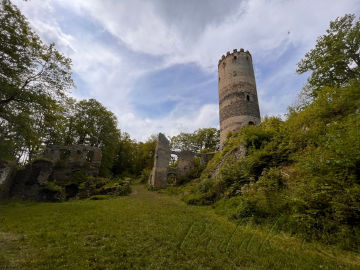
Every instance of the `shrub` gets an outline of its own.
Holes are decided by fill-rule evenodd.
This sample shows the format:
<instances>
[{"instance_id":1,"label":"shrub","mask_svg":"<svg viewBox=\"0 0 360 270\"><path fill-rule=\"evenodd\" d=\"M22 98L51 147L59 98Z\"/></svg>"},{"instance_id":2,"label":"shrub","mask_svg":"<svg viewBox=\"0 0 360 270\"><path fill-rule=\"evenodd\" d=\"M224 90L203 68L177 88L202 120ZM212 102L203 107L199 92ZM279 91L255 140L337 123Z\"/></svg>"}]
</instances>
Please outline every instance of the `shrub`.
<instances>
[{"instance_id":1,"label":"shrub","mask_svg":"<svg viewBox=\"0 0 360 270\"><path fill-rule=\"evenodd\" d=\"M148 180L152 170L149 168L144 168L141 172L140 179L140 183L146 183Z\"/></svg>"},{"instance_id":2,"label":"shrub","mask_svg":"<svg viewBox=\"0 0 360 270\"><path fill-rule=\"evenodd\" d=\"M298 234L306 239L313 239L330 244L338 244L342 247L356 250L360 244L360 144L359 136L360 124L360 81L356 80L341 88L324 87L313 102L301 110L290 109L288 119L284 121L275 117L266 118L259 126L246 127L228 137L223 151L216 154L202 173L200 183L196 184L184 198L187 203L196 204L215 204L216 211L235 219L250 219L258 223L273 224L276 220L277 228ZM239 157L237 150L245 147L245 152Z\"/></svg>"},{"instance_id":3,"label":"shrub","mask_svg":"<svg viewBox=\"0 0 360 270\"><path fill-rule=\"evenodd\" d=\"M220 181L217 181L213 179L206 179L193 187L190 193L184 196L183 199L186 203L196 205L209 205L214 203L222 197L225 189L224 183Z\"/></svg>"},{"instance_id":4,"label":"shrub","mask_svg":"<svg viewBox=\"0 0 360 270\"><path fill-rule=\"evenodd\" d=\"M41 190L39 194L40 198L41 201L58 202L63 201L65 198L65 193L63 188L57 185L53 182L47 182L46 184Z\"/></svg>"},{"instance_id":5,"label":"shrub","mask_svg":"<svg viewBox=\"0 0 360 270\"><path fill-rule=\"evenodd\" d=\"M78 193L79 198L86 198L90 197L94 195L106 195L123 196L131 193L130 181L125 181L119 178L112 179L97 177L88 177L87 180L79 185L79 195Z\"/></svg>"},{"instance_id":6,"label":"shrub","mask_svg":"<svg viewBox=\"0 0 360 270\"><path fill-rule=\"evenodd\" d=\"M91 200L105 200L111 198L111 196L107 195L94 195L88 198Z\"/></svg>"}]
</instances>

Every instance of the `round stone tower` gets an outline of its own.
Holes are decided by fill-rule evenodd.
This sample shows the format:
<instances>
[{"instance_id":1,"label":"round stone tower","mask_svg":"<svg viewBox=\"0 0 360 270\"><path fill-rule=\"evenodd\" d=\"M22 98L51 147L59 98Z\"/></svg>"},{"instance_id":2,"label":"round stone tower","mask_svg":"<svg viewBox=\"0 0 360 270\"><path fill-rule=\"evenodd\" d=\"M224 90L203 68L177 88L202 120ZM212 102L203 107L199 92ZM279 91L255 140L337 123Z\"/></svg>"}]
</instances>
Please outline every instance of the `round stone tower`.
<instances>
[{"instance_id":1,"label":"round stone tower","mask_svg":"<svg viewBox=\"0 0 360 270\"><path fill-rule=\"evenodd\" d=\"M218 64L218 77L219 103L220 125L220 147L223 148L227 134L231 131L237 131L242 127L249 125L256 125L260 123L260 116L257 93L251 54L247 51L234 49L233 53L227 52L226 56L223 55Z\"/></svg>"}]
</instances>

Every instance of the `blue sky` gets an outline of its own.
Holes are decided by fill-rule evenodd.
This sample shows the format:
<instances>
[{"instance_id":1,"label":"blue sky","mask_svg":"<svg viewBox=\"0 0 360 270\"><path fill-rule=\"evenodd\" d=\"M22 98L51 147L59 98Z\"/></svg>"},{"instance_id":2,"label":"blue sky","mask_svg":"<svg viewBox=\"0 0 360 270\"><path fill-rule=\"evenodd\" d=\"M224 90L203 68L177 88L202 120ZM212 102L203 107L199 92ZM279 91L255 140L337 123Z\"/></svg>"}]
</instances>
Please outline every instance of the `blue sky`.
<instances>
[{"instance_id":1,"label":"blue sky","mask_svg":"<svg viewBox=\"0 0 360 270\"><path fill-rule=\"evenodd\" d=\"M171 137L182 131L191 132L199 128L219 126L217 82L217 64L222 55L235 48L249 50L253 58L261 115L283 115L296 100L297 95L306 81L307 75L296 75L296 64L315 44L317 37L325 33L330 21L347 13L360 13L360 2L356 0L199 0L36 0L27 1L14 1L29 20L36 32L47 42L55 42L58 49L73 60L73 75L77 88L71 90L71 95L78 99L95 98L116 114L119 122L119 128L138 140L146 140L150 135L162 132Z\"/></svg>"}]
</instances>

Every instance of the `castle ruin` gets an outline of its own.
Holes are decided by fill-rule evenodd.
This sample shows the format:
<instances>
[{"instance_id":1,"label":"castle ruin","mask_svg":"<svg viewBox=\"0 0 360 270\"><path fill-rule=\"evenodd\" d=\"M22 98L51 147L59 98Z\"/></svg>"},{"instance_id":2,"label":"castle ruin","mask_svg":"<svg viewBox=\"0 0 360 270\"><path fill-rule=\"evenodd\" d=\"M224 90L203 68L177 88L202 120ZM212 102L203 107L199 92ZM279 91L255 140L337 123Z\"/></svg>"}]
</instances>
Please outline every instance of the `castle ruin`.
<instances>
[{"instance_id":1,"label":"castle ruin","mask_svg":"<svg viewBox=\"0 0 360 270\"><path fill-rule=\"evenodd\" d=\"M260 123L260 115L255 78L253 67L251 54L247 51L234 49L232 53L228 52L218 61L218 83L219 105L220 131L220 149L223 149L226 138L229 133L238 131L239 129L248 125L256 125ZM167 186L168 182L168 177L170 174L176 177L183 175L191 171L194 167L194 160L195 156L200 157L201 164L205 164L212 156L207 154L195 153L188 151L175 152L170 150L169 142L163 134L159 133L154 159L154 166L149 178L149 183L156 188L162 188ZM176 154L178 157L178 166L175 170L169 167L171 154ZM243 150L239 149L238 153L243 154Z\"/></svg>"},{"instance_id":2,"label":"castle ruin","mask_svg":"<svg viewBox=\"0 0 360 270\"><path fill-rule=\"evenodd\" d=\"M102 153L99 148L85 145L69 145L65 146L57 145L48 145L41 158L34 161L23 168L17 168L14 164L7 162L0 162L0 198L12 198L27 199L41 201L59 201L61 193L56 190L49 190L47 187L50 182L69 183L76 175L93 176L97 176L101 165ZM65 187L67 193L70 193L71 184Z\"/></svg>"},{"instance_id":3,"label":"castle ruin","mask_svg":"<svg viewBox=\"0 0 360 270\"><path fill-rule=\"evenodd\" d=\"M176 184L178 180L184 177L187 177L190 172L195 168L195 157L199 157L200 165L203 166L211 159L214 153L195 153L191 151L186 150L180 151L172 151L170 148L170 143L163 133L158 133L157 143L154 156L154 165L148 180L149 184L156 188L164 188L169 184L169 176L173 176L175 178L175 182L172 184ZM171 155L175 155L178 157L177 164L177 168L170 168Z\"/></svg>"},{"instance_id":4,"label":"castle ruin","mask_svg":"<svg viewBox=\"0 0 360 270\"><path fill-rule=\"evenodd\" d=\"M260 123L260 114L256 86L251 54L247 51L234 49L232 53L228 52L218 61L218 81L219 103L220 133L220 149L223 148L228 132L234 132L247 125L256 125Z\"/></svg>"}]
</instances>

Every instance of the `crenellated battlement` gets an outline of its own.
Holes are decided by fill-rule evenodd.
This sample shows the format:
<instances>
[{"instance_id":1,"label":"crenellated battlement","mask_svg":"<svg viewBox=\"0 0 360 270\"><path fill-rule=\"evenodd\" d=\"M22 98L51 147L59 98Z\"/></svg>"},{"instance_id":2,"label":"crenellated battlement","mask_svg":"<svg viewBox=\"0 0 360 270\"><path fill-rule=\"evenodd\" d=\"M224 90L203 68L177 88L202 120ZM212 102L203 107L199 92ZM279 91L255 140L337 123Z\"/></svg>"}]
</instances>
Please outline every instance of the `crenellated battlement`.
<instances>
[{"instance_id":1,"label":"crenellated battlement","mask_svg":"<svg viewBox=\"0 0 360 270\"><path fill-rule=\"evenodd\" d=\"M218 62L218 67L222 61L230 56L230 57L233 56L242 54L246 54L250 56L251 57L252 57L249 51L248 50L244 51L244 50L242 47L239 51L236 49L235 48L231 54L229 50L226 54L227 55L222 55L221 59Z\"/></svg>"}]
</instances>

